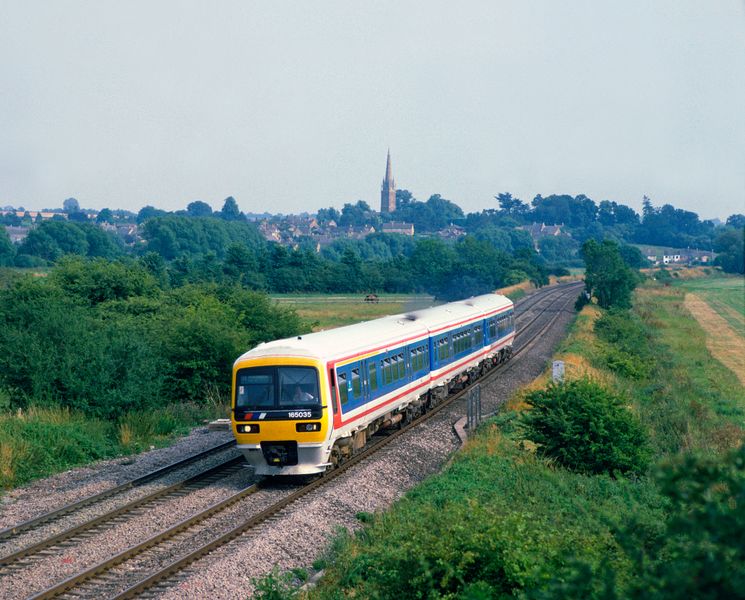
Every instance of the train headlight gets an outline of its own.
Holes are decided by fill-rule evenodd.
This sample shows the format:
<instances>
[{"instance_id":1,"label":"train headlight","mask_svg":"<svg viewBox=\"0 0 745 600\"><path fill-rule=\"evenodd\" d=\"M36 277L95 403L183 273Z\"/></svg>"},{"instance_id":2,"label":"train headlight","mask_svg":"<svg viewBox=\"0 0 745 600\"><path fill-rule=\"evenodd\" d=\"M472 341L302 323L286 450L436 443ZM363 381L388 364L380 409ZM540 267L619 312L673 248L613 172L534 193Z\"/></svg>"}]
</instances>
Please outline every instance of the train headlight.
<instances>
[{"instance_id":1,"label":"train headlight","mask_svg":"<svg viewBox=\"0 0 745 600\"><path fill-rule=\"evenodd\" d=\"M257 424L244 424L240 425L237 425L237 433L248 433L255 434L260 432L260 426Z\"/></svg>"},{"instance_id":2,"label":"train headlight","mask_svg":"<svg viewBox=\"0 0 745 600\"><path fill-rule=\"evenodd\" d=\"M313 432L321 430L321 423L315 422L305 422L301 423L296 423L296 432Z\"/></svg>"}]
</instances>

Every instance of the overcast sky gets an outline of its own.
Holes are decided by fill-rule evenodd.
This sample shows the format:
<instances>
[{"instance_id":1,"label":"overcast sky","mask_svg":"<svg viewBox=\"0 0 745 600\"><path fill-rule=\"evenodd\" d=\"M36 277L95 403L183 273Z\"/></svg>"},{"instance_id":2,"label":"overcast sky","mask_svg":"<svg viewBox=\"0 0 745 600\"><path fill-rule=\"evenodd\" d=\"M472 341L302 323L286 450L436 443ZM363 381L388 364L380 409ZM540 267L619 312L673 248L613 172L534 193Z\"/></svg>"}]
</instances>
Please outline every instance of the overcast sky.
<instances>
[{"instance_id":1,"label":"overcast sky","mask_svg":"<svg viewBox=\"0 0 745 600\"><path fill-rule=\"evenodd\" d=\"M506 190L529 202L536 194L567 193L614 200L639 209L645 193L656 205L670 203L710 218L745 212L745 6L742 0L598 1L349 1L277 2L233 1L57 1L3 0L0 4L0 203L29 208L57 207L72 195L85 207L138 209L147 204L174 211L199 198L219 210L225 197L232 194L243 211L299 212L364 199L376 209L389 145L397 184L423 201L436 192L470 211L496 206L493 196Z\"/></svg>"}]
</instances>

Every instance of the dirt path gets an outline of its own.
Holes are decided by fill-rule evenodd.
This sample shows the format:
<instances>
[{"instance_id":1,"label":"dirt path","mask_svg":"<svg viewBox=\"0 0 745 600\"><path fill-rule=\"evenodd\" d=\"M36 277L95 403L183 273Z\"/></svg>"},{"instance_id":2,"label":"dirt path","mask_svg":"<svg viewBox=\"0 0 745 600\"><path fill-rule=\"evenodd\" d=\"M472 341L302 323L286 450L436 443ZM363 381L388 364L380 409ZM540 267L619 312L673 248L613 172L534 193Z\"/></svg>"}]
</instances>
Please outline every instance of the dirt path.
<instances>
[{"instance_id":1,"label":"dirt path","mask_svg":"<svg viewBox=\"0 0 745 600\"><path fill-rule=\"evenodd\" d=\"M745 386L745 338L737 334L725 319L716 312L702 299L697 295L688 293L685 297L684 305L692 314L707 333L707 347L713 356L728 368L733 371L743 385Z\"/></svg>"}]
</instances>

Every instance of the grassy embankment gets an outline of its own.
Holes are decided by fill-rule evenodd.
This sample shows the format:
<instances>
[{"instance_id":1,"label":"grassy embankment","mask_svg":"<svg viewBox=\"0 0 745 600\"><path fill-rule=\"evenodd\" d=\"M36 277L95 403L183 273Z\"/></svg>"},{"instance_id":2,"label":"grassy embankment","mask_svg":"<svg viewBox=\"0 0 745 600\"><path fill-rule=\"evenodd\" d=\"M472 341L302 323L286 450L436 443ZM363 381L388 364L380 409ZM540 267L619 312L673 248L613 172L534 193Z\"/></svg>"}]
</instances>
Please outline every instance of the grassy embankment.
<instances>
[{"instance_id":1,"label":"grassy embankment","mask_svg":"<svg viewBox=\"0 0 745 600\"><path fill-rule=\"evenodd\" d=\"M522 438L517 416L524 407L524 392L511 399L507 411L482 427L444 472L425 481L384 514L359 516L366 526L357 534L339 534L326 559L313 566L328 568L320 586L311 592L311 598L372 597L439 597L486 598L519 595L548 598L604 596L606 588L622 596L638 593L640 565L636 558L666 542L666 523L671 509L652 468L649 474L629 477L590 476L567 471L536 455L534 446ZM646 428L656 467L688 450L715 456L742 443L745 391L733 373L711 357L706 348L706 333L685 307L686 284L667 287L650 282L637 291L632 315L609 321L601 338L594 327L602 313L594 306L584 307L557 355L567 363L567 378L590 376L625 397ZM294 591L272 576L262 583L263 590L278 590L276 597L293 597ZM723 283L717 278L693 283L708 291ZM548 373L530 387L541 388L548 378Z\"/></svg>"},{"instance_id":2,"label":"grassy embankment","mask_svg":"<svg viewBox=\"0 0 745 600\"><path fill-rule=\"evenodd\" d=\"M204 420L225 416L226 408L217 402L206 406L185 404L149 411L130 413L115 422L98 419L63 408L33 406L26 410L0 413L0 488L11 488L33 480L98 460L133 454L150 448L168 445L175 438L186 433Z\"/></svg>"}]
</instances>

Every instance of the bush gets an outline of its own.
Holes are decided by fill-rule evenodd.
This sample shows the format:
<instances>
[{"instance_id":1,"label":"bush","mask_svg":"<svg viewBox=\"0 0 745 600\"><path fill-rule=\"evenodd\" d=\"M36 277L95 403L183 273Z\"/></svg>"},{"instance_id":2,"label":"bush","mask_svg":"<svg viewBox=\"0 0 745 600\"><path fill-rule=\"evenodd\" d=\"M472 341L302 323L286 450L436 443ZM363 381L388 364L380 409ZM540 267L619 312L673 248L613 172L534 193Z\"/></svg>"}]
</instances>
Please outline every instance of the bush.
<instances>
[{"instance_id":1,"label":"bush","mask_svg":"<svg viewBox=\"0 0 745 600\"><path fill-rule=\"evenodd\" d=\"M599 339L606 343L602 356L607 368L622 376L634 379L643 379L650 374L652 363L652 354L650 350L650 341L645 327L638 317L626 310L612 309L595 322L594 330Z\"/></svg>"},{"instance_id":2,"label":"bush","mask_svg":"<svg viewBox=\"0 0 745 600\"><path fill-rule=\"evenodd\" d=\"M649 458L646 436L639 421L624 405L622 399L589 378L560 383L550 383L545 389L527 393L526 403L533 408L522 416L521 423L525 437L537 444L539 455L551 458L561 465L571 470L588 474L642 472L646 469Z\"/></svg>"},{"instance_id":3,"label":"bush","mask_svg":"<svg viewBox=\"0 0 745 600\"><path fill-rule=\"evenodd\" d=\"M577 312L580 312L586 305L590 303L591 298L588 292L584 291L580 293L575 302L574 307Z\"/></svg>"},{"instance_id":4,"label":"bush","mask_svg":"<svg viewBox=\"0 0 745 600\"><path fill-rule=\"evenodd\" d=\"M635 515L639 522L640 540L646 543L643 531L655 535L663 518L657 491L646 481L614 480L606 476L588 476L550 467L544 460L525 452L504 436L501 428L482 428L446 469L407 493L390 511L379 513L359 533L337 536L323 580L309 596L315 600L345 598L545 598L544 590L554 582L566 582L575 572L574 562L582 560L594 574L605 564L612 566L618 580L629 581L634 565L615 540L614 533L626 516ZM581 593L570 597L594 598L602 596L602 582L585 581Z\"/></svg>"},{"instance_id":5,"label":"bush","mask_svg":"<svg viewBox=\"0 0 745 600\"><path fill-rule=\"evenodd\" d=\"M745 598L745 512L742 507L745 500L745 446L721 457L684 456L659 471L656 478L662 494L670 500L670 513L662 543L651 547L647 556L640 556L634 551L639 561L639 570L644 573L635 598ZM635 522L628 527L629 546L638 549Z\"/></svg>"}]
</instances>

